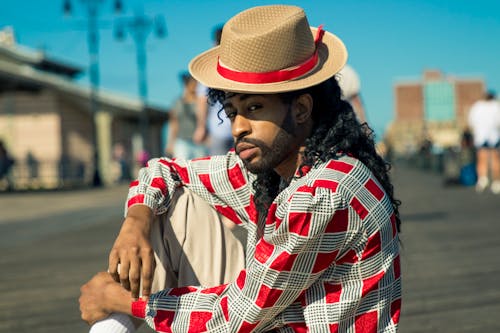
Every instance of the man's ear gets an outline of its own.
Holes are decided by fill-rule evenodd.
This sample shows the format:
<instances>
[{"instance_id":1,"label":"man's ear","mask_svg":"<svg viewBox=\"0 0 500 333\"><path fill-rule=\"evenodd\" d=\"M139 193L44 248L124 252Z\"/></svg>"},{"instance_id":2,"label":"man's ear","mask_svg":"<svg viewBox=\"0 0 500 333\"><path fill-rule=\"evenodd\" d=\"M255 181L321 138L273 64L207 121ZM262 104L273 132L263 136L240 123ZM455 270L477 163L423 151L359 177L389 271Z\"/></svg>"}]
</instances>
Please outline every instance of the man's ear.
<instances>
[{"instance_id":1,"label":"man's ear","mask_svg":"<svg viewBox=\"0 0 500 333\"><path fill-rule=\"evenodd\" d=\"M312 111L313 107L313 100L310 94L303 94L299 96L298 96L295 101L295 119L297 124L300 124L306 122L311 116Z\"/></svg>"}]
</instances>

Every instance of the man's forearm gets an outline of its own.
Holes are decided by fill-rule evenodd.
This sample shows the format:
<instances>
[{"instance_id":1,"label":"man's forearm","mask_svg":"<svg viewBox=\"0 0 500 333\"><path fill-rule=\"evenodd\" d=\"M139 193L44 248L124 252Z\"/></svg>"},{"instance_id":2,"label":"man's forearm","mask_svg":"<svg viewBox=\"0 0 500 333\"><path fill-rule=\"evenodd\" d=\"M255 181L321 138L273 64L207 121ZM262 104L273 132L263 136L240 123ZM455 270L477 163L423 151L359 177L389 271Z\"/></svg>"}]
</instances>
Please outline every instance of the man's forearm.
<instances>
[{"instance_id":1,"label":"man's forearm","mask_svg":"<svg viewBox=\"0 0 500 333\"><path fill-rule=\"evenodd\" d=\"M149 243L152 218L152 210L147 206L141 204L137 204L130 207L119 234L110 252L108 271L116 282L120 282L123 287L132 292L132 297L138 297L140 293L140 283L142 278L142 294L147 296L150 292L154 269L154 254L150 242Z\"/></svg>"}]
</instances>

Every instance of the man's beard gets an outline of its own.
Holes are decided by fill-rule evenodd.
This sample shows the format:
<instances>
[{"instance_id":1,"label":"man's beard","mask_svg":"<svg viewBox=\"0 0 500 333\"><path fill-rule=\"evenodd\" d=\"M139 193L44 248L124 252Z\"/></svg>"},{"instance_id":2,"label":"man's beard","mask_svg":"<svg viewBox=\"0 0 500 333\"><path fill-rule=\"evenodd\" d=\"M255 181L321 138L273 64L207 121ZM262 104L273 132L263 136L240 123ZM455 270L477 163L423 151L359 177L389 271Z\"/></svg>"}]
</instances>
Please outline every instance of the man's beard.
<instances>
[{"instance_id":1,"label":"man's beard","mask_svg":"<svg viewBox=\"0 0 500 333\"><path fill-rule=\"evenodd\" d=\"M270 147L266 145L261 140L253 139L247 139L243 138L238 142L248 142L258 147L261 152L261 157L260 161L254 163L250 163L244 160L243 161L248 171L255 174L266 172L272 170L276 167L283 161L288 158L290 154L296 129L293 122L291 109L289 107L287 114L280 127L280 129Z\"/></svg>"}]
</instances>

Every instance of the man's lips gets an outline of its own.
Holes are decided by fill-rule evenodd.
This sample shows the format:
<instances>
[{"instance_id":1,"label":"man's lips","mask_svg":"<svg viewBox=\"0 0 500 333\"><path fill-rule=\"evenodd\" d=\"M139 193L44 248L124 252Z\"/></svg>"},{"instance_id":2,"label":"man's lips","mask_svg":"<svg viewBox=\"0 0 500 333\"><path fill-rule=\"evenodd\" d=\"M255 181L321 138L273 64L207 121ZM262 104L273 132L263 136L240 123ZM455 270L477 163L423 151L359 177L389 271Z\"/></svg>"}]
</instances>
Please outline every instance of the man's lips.
<instances>
[{"instance_id":1,"label":"man's lips","mask_svg":"<svg viewBox=\"0 0 500 333\"><path fill-rule=\"evenodd\" d=\"M246 143L238 143L235 148L236 152L240 157L242 159L246 160L251 158L257 151L257 147L254 145Z\"/></svg>"}]
</instances>

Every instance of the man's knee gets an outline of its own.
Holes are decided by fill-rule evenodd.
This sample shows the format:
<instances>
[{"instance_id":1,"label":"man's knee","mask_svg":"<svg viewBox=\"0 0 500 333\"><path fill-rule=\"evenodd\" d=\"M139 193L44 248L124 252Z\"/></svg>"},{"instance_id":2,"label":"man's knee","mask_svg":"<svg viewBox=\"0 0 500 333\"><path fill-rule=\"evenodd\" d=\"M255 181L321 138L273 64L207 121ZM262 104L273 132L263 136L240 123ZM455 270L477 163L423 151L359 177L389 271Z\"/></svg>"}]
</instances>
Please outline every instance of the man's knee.
<instances>
[{"instance_id":1,"label":"man's knee","mask_svg":"<svg viewBox=\"0 0 500 333\"><path fill-rule=\"evenodd\" d=\"M244 266L244 254L246 243L246 230L220 214L204 200L191 191L185 188L180 188L175 194L167 212L155 218L152 231L152 244L157 262L154 280L155 291L169 287L192 285L199 285L208 286L221 284L231 281Z\"/></svg>"}]
</instances>

